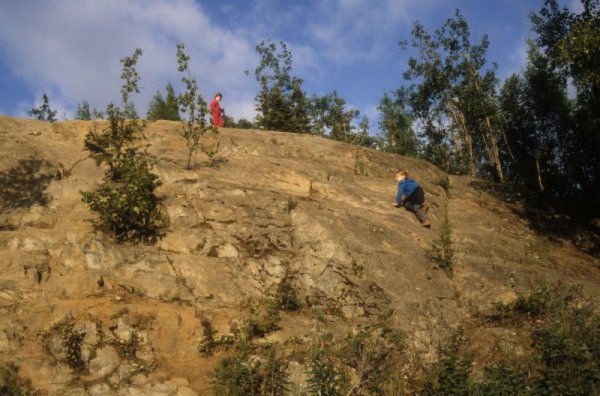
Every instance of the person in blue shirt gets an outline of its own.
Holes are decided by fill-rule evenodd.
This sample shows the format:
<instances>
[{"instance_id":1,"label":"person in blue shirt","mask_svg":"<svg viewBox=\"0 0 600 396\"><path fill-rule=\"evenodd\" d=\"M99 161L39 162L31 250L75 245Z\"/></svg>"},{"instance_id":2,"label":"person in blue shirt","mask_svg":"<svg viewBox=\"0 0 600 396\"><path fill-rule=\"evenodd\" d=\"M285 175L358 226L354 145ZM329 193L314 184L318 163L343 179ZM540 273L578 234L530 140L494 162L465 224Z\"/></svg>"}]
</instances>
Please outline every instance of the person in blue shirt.
<instances>
[{"instance_id":1,"label":"person in blue shirt","mask_svg":"<svg viewBox=\"0 0 600 396\"><path fill-rule=\"evenodd\" d=\"M398 170L395 175L395 178L398 183L398 187L396 197L395 207L402 207L414 213L422 225L429 228L431 224L427 217L428 206L425 202L424 191L422 187L413 179L409 177L408 172L404 170Z\"/></svg>"}]
</instances>

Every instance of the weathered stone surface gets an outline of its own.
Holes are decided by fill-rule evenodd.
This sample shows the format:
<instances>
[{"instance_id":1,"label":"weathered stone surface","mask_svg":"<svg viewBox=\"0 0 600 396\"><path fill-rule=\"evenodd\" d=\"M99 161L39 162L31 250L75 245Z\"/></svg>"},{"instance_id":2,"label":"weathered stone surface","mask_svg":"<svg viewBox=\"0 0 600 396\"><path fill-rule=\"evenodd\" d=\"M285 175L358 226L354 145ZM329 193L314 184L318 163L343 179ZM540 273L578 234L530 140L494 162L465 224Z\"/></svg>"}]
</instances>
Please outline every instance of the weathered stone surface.
<instances>
[{"instance_id":1,"label":"weathered stone surface","mask_svg":"<svg viewBox=\"0 0 600 396\"><path fill-rule=\"evenodd\" d=\"M96 356L90 361L88 366L89 370L89 374L92 380L101 378L106 376L113 372L120 364L120 359L118 354L116 350L111 346L106 346L101 348L100 348L95 351Z\"/></svg>"},{"instance_id":2,"label":"weathered stone surface","mask_svg":"<svg viewBox=\"0 0 600 396\"><path fill-rule=\"evenodd\" d=\"M99 384L94 384L90 387L88 392L90 396L103 396L113 394L114 392L111 388L109 384L105 383L97 383Z\"/></svg>"},{"instance_id":3,"label":"weathered stone surface","mask_svg":"<svg viewBox=\"0 0 600 396\"><path fill-rule=\"evenodd\" d=\"M429 163L306 135L221 128L219 135L219 151L212 160L198 153L197 166L187 169L187 149L178 131L179 123L163 121L148 124L146 145L157 160L154 170L162 183L157 192L169 225L156 244L119 244L84 220L97 217L81 200L80 190L92 191L105 174L83 150L83 139L93 124L80 121L49 124L0 116L0 130L8 132L0 137L0 172L8 173L31 155L48 162L39 172L58 171L38 193L47 200L0 212L0 315L11 320L0 321L0 361L18 361L24 374L42 394L72 395L204 395L222 354L205 359L197 350L209 324L215 336L236 336L249 318L258 316L247 308L276 295L284 279L292 288L303 308L293 314L283 313L279 329L264 340L284 345L291 340L307 340L318 328L341 335L393 310L392 322L406 332L408 348L425 360L435 355L437 345L456 327L470 320L472 336L482 345L499 344L518 349L520 334L501 329L477 328L476 315L492 313L496 303L509 303L540 280L579 283L592 298L600 296L600 262L569 244L549 244L546 249L530 249L539 239L514 205L510 207L471 186L471 178L451 176L452 196L432 182L447 175ZM411 212L391 207L396 189L392 174L396 168L408 168L426 190L432 229L422 228ZM426 257L437 237L446 206L452 227L456 263L450 276ZM85 367L78 373L63 363L66 351L63 341L48 335L49 328L64 320L72 321L81 338L80 353ZM306 391L306 366L291 361L289 372L293 390ZM33 129L40 132L33 141L19 137ZM98 120L98 129L107 125Z\"/></svg>"}]
</instances>

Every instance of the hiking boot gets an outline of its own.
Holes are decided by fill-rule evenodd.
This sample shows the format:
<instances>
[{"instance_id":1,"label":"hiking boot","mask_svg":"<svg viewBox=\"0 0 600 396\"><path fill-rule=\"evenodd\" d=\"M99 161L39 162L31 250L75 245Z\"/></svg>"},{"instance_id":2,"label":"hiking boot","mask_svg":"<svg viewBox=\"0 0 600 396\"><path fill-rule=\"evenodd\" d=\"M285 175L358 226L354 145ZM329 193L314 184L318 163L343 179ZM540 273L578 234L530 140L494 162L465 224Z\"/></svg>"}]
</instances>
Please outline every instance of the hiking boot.
<instances>
[{"instance_id":1,"label":"hiking boot","mask_svg":"<svg viewBox=\"0 0 600 396\"><path fill-rule=\"evenodd\" d=\"M425 220L421 222L421 224L423 227L430 228L431 226L431 222L429 220Z\"/></svg>"}]
</instances>

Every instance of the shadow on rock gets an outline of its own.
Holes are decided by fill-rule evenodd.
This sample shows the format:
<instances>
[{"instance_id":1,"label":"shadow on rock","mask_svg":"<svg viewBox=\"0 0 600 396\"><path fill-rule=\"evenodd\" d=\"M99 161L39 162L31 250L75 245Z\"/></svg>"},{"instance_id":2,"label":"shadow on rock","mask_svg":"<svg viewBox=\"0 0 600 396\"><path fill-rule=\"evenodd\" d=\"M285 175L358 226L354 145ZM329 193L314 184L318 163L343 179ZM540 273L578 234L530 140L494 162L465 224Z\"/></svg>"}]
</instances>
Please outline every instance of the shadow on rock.
<instances>
[{"instance_id":1,"label":"shadow on rock","mask_svg":"<svg viewBox=\"0 0 600 396\"><path fill-rule=\"evenodd\" d=\"M19 208L28 208L35 204L45 206L48 204L51 197L44 192L56 174L50 161L35 159L24 159L19 161L18 166L7 170L0 173L0 210L4 211Z\"/></svg>"},{"instance_id":2,"label":"shadow on rock","mask_svg":"<svg viewBox=\"0 0 600 396\"><path fill-rule=\"evenodd\" d=\"M534 193L529 193L527 203L516 185L509 183L500 184L480 180L469 182L471 187L484 191L507 203L522 203L517 207L511 207L512 212L527 220L530 227L536 234L544 237L553 242L558 243L562 240L568 240L583 251L595 257L600 259L600 225L581 218L574 214L566 213L554 208L551 203Z\"/></svg>"},{"instance_id":3,"label":"shadow on rock","mask_svg":"<svg viewBox=\"0 0 600 396\"><path fill-rule=\"evenodd\" d=\"M553 242L558 242L562 239L569 240L576 246L583 251L597 258L600 258L600 230L598 226L593 224L589 224L583 221L575 219L567 215L552 211L533 209L535 208L526 207L522 209L513 209L514 213L524 218L528 221L530 227L536 234L544 236Z\"/></svg>"}]
</instances>

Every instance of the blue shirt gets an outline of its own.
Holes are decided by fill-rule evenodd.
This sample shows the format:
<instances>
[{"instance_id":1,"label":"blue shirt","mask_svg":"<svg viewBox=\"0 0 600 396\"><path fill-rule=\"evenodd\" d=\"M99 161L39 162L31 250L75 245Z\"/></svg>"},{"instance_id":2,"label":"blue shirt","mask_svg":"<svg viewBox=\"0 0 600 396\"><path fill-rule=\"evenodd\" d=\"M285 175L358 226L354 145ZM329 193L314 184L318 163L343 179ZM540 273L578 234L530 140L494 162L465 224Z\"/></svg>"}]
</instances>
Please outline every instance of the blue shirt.
<instances>
[{"instance_id":1,"label":"blue shirt","mask_svg":"<svg viewBox=\"0 0 600 396\"><path fill-rule=\"evenodd\" d=\"M401 203L403 200L403 195L405 199L410 196L415 190L419 185L415 180L411 179L406 179L398 182L398 188L396 198L396 203Z\"/></svg>"}]
</instances>

